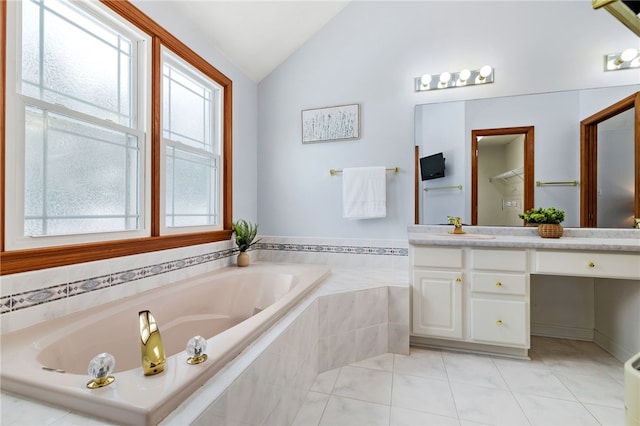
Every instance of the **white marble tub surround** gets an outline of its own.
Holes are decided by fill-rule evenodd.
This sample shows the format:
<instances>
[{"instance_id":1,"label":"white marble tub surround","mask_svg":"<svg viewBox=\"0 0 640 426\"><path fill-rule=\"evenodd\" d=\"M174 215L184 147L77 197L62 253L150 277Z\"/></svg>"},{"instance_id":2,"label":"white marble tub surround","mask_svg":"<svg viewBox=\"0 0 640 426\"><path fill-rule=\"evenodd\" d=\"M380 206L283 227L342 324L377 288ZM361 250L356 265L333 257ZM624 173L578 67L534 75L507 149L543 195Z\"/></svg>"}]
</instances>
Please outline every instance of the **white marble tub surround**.
<instances>
[{"instance_id":1,"label":"white marble tub surround","mask_svg":"<svg viewBox=\"0 0 640 426\"><path fill-rule=\"evenodd\" d=\"M246 419L264 418L289 420L272 422L272 424L290 424L318 372L323 369L340 367L340 362L355 362L368 354L374 355L380 348L379 337L384 334L384 323L375 322L387 318L388 347L377 354L389 352L408 355L409 347L409 304L408 269L360 267L333 267L329 276L322 281L318 287L275 325L228 364L161 422L162 425L190 424L251 424L238 420L242 415ZM90 419L74 411L60 409L23 398L11 393L3 392L3 400L12 406L11 411L2 410L2 425L24 425L24 415L15 414L29 412L34 424L51 423L55 421L78 424L111 424L94 418ZM322 304L328 309L332 304L343 304L348 300L353 302L354 316L359 318L348 330L333 322L322 325L327 341L337 335L362 336L358 341L345 341L347 345L336 352L329 353L320 349L323 337L319 335L322 319L317 314ZM273 368L270 360L280 344L296 353L293 346L302 339L300 335L317 337L316 343L307 343L306 349L297 351L301 355L295 362L306 364L311 358L315 364L311 368L313 377L291 375L299 369ZM386 312L371 313L373 307L385 307L381 300L387 300ZM252 401L265 400L265 405L245 402L250 395ZM263 385L273 379L278 387ZM312 328L308 328L309 314L313 315ZM256 393L254 383L261 383L260 392ZM299 321L305 324L301 329L296 325ZM277 400L275 407L271 407L275 395ZM248 393L247 389L255 389Z\"/></svg>"},{"instance_id":2,"label":"white marble tub surround","mask_svg":"<svg viewBox=\"0 0 640 426\"><path fill-rule=\"evenodd\" d=\"M408 236L409 244L423 244L449 246L490 247L534 248L541 249L576 250L618 251L627 252L640 252L640 230L634 229L566 228L561 238L543 238L539 236L535 227L501 227L479 226L463 226L465 233L492 236L496 238L463 238L458 238L454 235L444 236L453 227L445 225L409 225L408 230Z\"/></svg>"},{"instance_id":3,"label":"white marble tub surround","mask_svg":"<svg viewBox=\"0 0 640 426\"><path fill-rule=\"evenodd\" d=\"M146 292L128 299L44 323L2 336L2 389L35 397L39 399L121 423L134 424L156 424L310 292L330 271L322 266L264 264L245 269L230 268L188 279L171 286ZM186 336L175 336L183 342L175 342L170 339L172 320L178 325L183 320L195 325L194 319L223 316L248 318L235 326L215 336L208 336L207 362L196 366L187 365L185 351L173 354L177 349L170 349L167 354L167 367L164 373L149 377L143 376L140 366L131 369L130 360L124 359L125 371L120 371L116 360L115 385L91 391L85 387L88 378L85 366L73 366L84 357L75 357L75 353L65 355L65 347L72 351L86 352L83 348L97 353L85 353L86 363L99 352L109 351L108 344L118 344L118 335L129 335L119 322L119 318L131 313L132 352L139 354L139 340L136 336L138 311L149 308L154 315L163 334L163 324L167 326L163 339L166 348L183 345L201 330L189 334L190 327L185 327ZM43 366L61 370L74 369L61 374L43 370ZM213 309L216 305L227 306L232 310L227 313ZM233 303L216 303L216 300L229 301ZM72 340L74 335L80 337L79 341ZM257 292L257 297L251 297L251 292ZM221 292L216 299L217 288ZM68 362L71 355L75 361ZM250 293L239 293L248 289Z\"/></svg>"}]
</instances>

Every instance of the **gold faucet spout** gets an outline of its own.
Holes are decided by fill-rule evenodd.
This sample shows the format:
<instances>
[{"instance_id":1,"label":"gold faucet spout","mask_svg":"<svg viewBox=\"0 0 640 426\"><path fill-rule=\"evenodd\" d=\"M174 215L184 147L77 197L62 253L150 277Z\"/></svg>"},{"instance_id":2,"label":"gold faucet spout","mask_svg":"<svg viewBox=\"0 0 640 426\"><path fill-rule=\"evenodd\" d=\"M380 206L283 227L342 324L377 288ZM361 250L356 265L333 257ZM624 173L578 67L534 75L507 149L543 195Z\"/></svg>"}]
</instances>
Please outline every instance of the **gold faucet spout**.
<instances>
[{"instance_id":1,"label":"gold faucet spout","mask_svg":"<svg viewBox=\"0 0 640 426\"><path fill-rule=\"evenodd\" d=\"M141 344L141 353L142 367L145 375L152 375L160 373L165 370L166 358L159 329L155 319L148 310L139 311L139 321Z\"/></svg>"}]
</instances>

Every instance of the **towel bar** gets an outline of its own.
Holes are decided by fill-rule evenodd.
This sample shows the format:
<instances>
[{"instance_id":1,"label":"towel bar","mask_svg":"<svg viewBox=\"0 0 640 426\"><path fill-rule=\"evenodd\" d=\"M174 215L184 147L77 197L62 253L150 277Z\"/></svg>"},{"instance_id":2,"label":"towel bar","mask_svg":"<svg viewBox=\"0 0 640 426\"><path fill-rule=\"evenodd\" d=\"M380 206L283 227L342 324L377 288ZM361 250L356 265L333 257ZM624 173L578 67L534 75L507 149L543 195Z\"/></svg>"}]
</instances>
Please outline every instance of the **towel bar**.
<instances>
[{"instance_id":1,"label":"towel bar","mask_svg":"<svg viewBox=\"0 0 640 426\"><path fill-rule=\"evenodd\" d=\"M341 169L330 169L329 172L331 176L335 176L335 175L343 172L343 170ZM386 168L386 171L392 171L396 174L399 173L399 167L392 167L390 168Z\"/></svg>"},{"instance_id":2,"label":"towel bar","mask_svg":"<svg viewBox=\"0 0 640 426\"><path fill-rule=\"evenodd\" d=\"M439 190L446 189L457 189L462 190L462 185L454 185L452 186L435 187L431 188L425 187L424 190L425 191Z\"/></svg>"},{"instance_id":3,"label":"towel bar","mask_svg":"<svg viewBox=\"0 0 640 426\"><path fill-rule=\"evenodd\" d=\"M536 181L536 186L556 185L577 186L579 182L576 180L572 180L574 181L551 181L547 182L543 181Z\"/></svg>"}]
</instances>

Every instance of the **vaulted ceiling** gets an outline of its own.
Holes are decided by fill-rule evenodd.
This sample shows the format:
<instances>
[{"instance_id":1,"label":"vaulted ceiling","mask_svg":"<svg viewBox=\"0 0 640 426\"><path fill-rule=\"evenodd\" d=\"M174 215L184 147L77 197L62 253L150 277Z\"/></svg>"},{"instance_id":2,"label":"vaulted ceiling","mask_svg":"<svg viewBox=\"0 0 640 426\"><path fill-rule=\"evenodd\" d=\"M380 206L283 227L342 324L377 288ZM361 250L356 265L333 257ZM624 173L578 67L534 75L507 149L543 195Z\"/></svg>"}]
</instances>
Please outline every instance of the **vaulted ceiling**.
<instances>
[{"instance_id":1,"label":"vaulted ceiling","mask_svg":"<svg viewBox=\"0 0 640 426\"><path fill-rule=\"evenodd\" d=\"M184 15L187 20L192 23L194 29L220 50L225 56L255 82L259 82L303 44L348 4L350 0L332 1L303 0L289 1L273 1L269 0L255 1L182 0L173 2L177 13Z\"/></svg>"}]
</instances>

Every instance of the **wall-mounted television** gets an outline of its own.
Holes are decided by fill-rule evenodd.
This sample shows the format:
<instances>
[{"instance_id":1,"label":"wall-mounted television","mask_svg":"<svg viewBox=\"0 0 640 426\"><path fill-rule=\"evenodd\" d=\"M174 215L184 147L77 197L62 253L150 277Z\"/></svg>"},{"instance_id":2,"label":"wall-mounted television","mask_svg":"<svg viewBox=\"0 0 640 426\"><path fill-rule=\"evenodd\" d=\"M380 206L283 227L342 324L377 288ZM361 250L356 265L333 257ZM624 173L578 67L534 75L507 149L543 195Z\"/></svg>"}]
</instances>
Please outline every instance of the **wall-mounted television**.
<instances>
[{"instance_id":1,"label":"wall-mounted television","mask_svg":"<svg viewBox=\"0 0 640 426\"><path fill-rule=\"evenodd\" d=\"M445 177L445 158L443 157L443 153L438 153L426 157L420 158L420 163L421 175L422 181L438 178Z\"/></svg>"}]
</instances>

